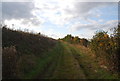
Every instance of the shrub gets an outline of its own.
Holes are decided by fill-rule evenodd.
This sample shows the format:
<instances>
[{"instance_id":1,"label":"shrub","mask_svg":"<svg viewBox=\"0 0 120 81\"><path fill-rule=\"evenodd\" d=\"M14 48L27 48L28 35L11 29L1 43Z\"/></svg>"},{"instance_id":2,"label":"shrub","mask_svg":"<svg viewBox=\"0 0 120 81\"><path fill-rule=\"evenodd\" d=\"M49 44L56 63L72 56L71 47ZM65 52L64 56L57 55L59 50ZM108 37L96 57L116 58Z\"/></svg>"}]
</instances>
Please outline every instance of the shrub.
<instances>
[{"instance_id":1,"label":"shrub","mask_svg":"<svg viewBox=\"0 0 120 81\"><path fill-rule=\"evenodd\" d=\"M72 44L77 44L82 45L86 47L88 46L89 41L88 40L84 38L82 39L77 36L75 36L75 37L70 34L68 34L68 35L61 39L58 40L62 40Z\"/></svg>"},{"instance_id":2,"label":"shrub","mask_svg":"<svg viewBox=\"0 0 120 81\"><path fill-rule=\"evenodd\" d=\"M17 56L17 52L15 48L15 46L9 46L11 47L7 47L3 49L3 51L2 55L3 53L2 58L2 64L3 64L2 66L2 70L3 72L2 71L3 75L2 73L3 78L9 79L10 78L15 78L16 76L16 70Z\"/></svg>"},{"instance_id":3,"label":"shrub","mask_svg":"<svg viewBox=\"0 0 120 81\"><path fill-rule=\"evenodd\" d=\"M102 31L98 32L94 35L92 40L91 41L90 46L92 51L93 50L94 51L97 57L102 58L106 61L107 61L105 65L107 65L110 71L114 72L118 72L118 70L119 64L118 66L119 62L118 64L119 59L118 61L119 57L118 50L120 50L119 48L120 46L119 47L120 44L118 43L120 39L119 36L120 38L120 34L118 33L119 27L115 30L115 31L113 35L114 36L108 37L110 36L106 33L108 32Z\"/></svg>"}]
</instances>

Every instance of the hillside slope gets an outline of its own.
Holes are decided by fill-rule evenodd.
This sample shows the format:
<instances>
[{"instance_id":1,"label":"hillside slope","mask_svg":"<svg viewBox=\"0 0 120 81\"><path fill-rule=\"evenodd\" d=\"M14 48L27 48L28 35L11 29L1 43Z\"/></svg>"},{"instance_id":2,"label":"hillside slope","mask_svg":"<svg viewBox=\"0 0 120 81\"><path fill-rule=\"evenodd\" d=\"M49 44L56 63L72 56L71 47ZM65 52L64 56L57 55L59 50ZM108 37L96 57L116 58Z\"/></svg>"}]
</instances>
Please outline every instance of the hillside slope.
<instances>
[{"instance_id":1,"label":"hillside slope","mask_svg":"<svg viewBox=\"0 0 120 81\"><path fill-rule=\"evenodd\" d=\"M3 57L3 79L6 78L23 78L33 70L37 67L37 60L42 58L46 55L44 54L42 54L50 50L56 45L57 41L53 39L49 38L39 34L35 34L27 33L20 31L11 30L7 28L3 27L2 30L2 41Z\"/></svg>"},{"instance_id":2,"label":"hillside slope","mask_svg":"<svg viewBox=\"0 0 120 81\"><path fill-rule=\"evenodd\" d=\"M55 40L47 37L45 37L39 34L35 34L27 33L19 31L15 31L5 28L2 29L3 37L2 36L3 44L3 55L3 79L15 79L13 78L20 79L115 79L118 77L114 74L110 73L107 69L108 68L101 67L101 66L95 56L91 51L89 48L82 46L74 44L70 44L66 42L60 41Z\"/></svg>"}]
</instances>

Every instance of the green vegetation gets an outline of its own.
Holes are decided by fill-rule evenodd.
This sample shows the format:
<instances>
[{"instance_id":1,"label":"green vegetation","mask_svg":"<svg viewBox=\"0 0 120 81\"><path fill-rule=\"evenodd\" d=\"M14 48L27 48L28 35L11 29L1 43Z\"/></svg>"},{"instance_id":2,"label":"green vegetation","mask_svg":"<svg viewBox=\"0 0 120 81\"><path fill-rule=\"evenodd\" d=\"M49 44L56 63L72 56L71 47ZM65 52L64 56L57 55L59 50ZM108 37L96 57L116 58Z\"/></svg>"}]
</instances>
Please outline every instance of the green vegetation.
<instances>
[{"instance_id":1,"label":"green vegetation","mask_svg":"<svg viewBox=\"0 0 120 81\"><path fill-rule=\"evenodd\" d=\"M75 61L75 58L73 56L74 52L71 51L69 45L69 44L62 42L61 41L63 50L61 53L61 56L58 63L57 67L53 75L53 79L85 79L85 76L82 69L81 68L78 63L76 59Z\"/></svg>"},{"instance_id":2,"label":"green vegetation","mask_svg":"<svg viewBox=\"0 0 120 81\"><path fill-rule=\"evenodd\" d=\"M32 72L31 71L37 68L38 62L39 60L40 62L43 58L44 57L45 59L45 55L47 58L47 52L46 54L45 52L49 51L54 48L54 47L57 43L57 41L53 39L37 34L26 33L21 31L17 31L11 30L5 27L3 27L2 30L2 39L3 43L2 41L3 57L3 78L22 78L27 77L28 74ZM46 60L47 62L52 58L49 58L48 61ZM45 54L43 54L44 52ZM43 62L44 64L44 61Z\"/></svg>"},{"instance_id":3,"label":"green vegetation","mask_svg":"<svg viewBox=\"0 0 120 81\"><path fill-rule=\"evenodd\" d=\"M2 41L3 57L3 79L117 79L118 77L118 64L120 63L115 63L119 60L118 52L120 48L119 44L120 38L119 32L120 32L119 28L115 30L114 35L110 37L107 33L103 31L101 32L96 33L96 34L90 42L86 39L82 39L78 37L73 37L72 35L68 35L64 38L63 38L58 41L48 37L42 36L44 35L38 34L26 33L21 31L11 30L3 26L2 31L3 35L2 37L3 43Z\"/></svg>"},{"instance_id":4,"label":"green vegetation","mask_svg":"<svg viewBox=\"0 0 120 81\"><path fill-rule=\"evenodd\" d=\"M115 75L111 73L105 68L101 67L100 63L99 65L100 60L98 59L96 59L95 54L93 54L91 50L88 48L82 46L76 45L73 47L73 45L71 45L71 50L72 50L74 54L73 54L75 58L78 62L81 68L84 72L85 75L87 79L113 79L117 78L117 75Z\"/></svg>"},{"instance_id":5,"label":"green vegetation","mask_svg":"<svg viewBox=\"0 0 120 81\"><path fill-rule=\"evenodd\" d=\"M75 36L75 37L70 34L68 34L68 35L61 39L58 40L62 40L72 44L77 44L82 45L86 47L89 45L89 41L88 40L84 38L80 38L77 36Z\"/></svg>"},{"instance_id":6,"label":"green vegetation","mask_svg":"<svg viewBox=\"0 0 120 81\"><path fill-rule=\"evenodd\" d=\"M119 25L118 28L114 30L116 32L112 33L114 34L110 36L106 33L108 32L103 31L97 32L95 36L93 36L93 40L92 38L90 45L91 44L90 46L91 50L95 52L97 58L102 58L100 59L104 60L103 66L104 65L106 65L110 71L114 73L115 72L117 72L118 74L119 70L118 67L119 69L119 64L118 60L119 62L118 58L119 60L119 55L118 51L120 50L120 46L119 42L120 38L119 39L120 35L119 33L120 29L119 27L120 27Z\"/></svg>"},{"instance_id":7,"label":"green vegetation","mask_svg":"<svg viewBox=\"0 0 120 81\"><path fill-rule=\"evenodd\" d=\"M58 51L62 50L59 43L53 48L53 49L48 52L43 53L43 54L42 58L37 58L36 64L37 63L35 68L33 69L32 70L32 71L28 73L25 77L25 78L29 79L27 78L32 79L36 79L37 78L41 79L44 78L42 79L46 78L50 78L48 77L52 76L52 74L57 64L57 60L60 55L61 54L57 53Z\"/></svg>"}]
</instances>

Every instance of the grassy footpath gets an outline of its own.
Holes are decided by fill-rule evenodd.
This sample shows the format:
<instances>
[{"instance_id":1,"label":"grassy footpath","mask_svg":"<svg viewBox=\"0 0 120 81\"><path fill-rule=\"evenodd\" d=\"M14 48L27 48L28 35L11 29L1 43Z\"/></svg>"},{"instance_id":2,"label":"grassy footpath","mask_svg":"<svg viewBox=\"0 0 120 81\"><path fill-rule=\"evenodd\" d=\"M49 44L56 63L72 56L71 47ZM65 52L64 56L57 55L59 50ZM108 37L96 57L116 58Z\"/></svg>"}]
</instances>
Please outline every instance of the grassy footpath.
<instances>
[{"instance_id":1,"label":"grassy footpath","mask_svg":"<svg viewBox=\"0 0 120 81\"><path fill-rule=\"evenodd\" d=\"M82 79L80 78L84 79L85 79L85 78L84 74L80 68L78 63L76 59L74 58L72 53L71 50L70 50L68 45L61 42L59 42L56 46L55 48L50 51L43 54L44 55L46 55L42 58L44 59L40 59L38 60L38 64L36 68L37 69L35 69L28 74L26 78L33 78L42 79L40 78L49 79Z\"/></svg>"},{"instance_id":2,"label":"grassy footpath","mask_svg":"<svg viewBox=\"0 0 120 81\"><path fill-rule=\"evenodd\" d=\"M42 59L41 56L39 59L39 57L35 59L37 59L36 63L37 62L36 66L33 70L32 68L32 71L31 71L24 76L24 78L29 79L39 79L46 78L46 79L52 76L52 72L53 72L57 64L57 61L60 56L58 55L60 55L60 51L62 51L63 50L60 44L59 42L54 48L47 52L43 53Z\"/></svg>"},{"instance_id":3,"label":"grassy footpath","mask_svg":"<svg viewBox=\"0 0 120 81\"><path fill-rule=\"evenodd\" d=\"M77 46L79 45L73 45L63 42L59 42L54 49L43 54L43 57L37 60L37 64L36 68L32 69L34 70L30 72L25 76L25 78L38 79L44 78L45 79L112 79L117 78L115 77L117 76L113 75L106 70L100 67L97 62L95 58L94 58L92 53L89 49L82 47Z\"/></svg>"},{"instance_id":4,"label":"grassy footpath","mask_svg":"<svg viewBox=\"0 0 120 81\"><path fill-rule=\"evenodd\" d=\"M97 59L95 58L93 53L90 50L90 49L77 45L67 44L69 43L62 42L62 45L64 49L65 50L61 52L64 52L60 54L62 54L61 57L62 55L60 62L59 60L58 65L53 75L53 78L62 79L115 79L117 78L116 74L113 74L108 71L104 68L101 68L99 64L98 63Z\"/></svg>"},{"instance_id":5,"label":"grassy footpath","mask_svg":"<svg viewBox=\"0 0 120 81\"><path fill-rule=\"evenodd\" d=\"M82 70L77 61L73 56L73 53L70 49L68 45L69 44L63 43L62 44L62 45L64 49L61 54L62 54L60 59L59 60L58 65L53 75L53 78L56 79L85 79L85 76Z\"/></svg>"}]
</instances>

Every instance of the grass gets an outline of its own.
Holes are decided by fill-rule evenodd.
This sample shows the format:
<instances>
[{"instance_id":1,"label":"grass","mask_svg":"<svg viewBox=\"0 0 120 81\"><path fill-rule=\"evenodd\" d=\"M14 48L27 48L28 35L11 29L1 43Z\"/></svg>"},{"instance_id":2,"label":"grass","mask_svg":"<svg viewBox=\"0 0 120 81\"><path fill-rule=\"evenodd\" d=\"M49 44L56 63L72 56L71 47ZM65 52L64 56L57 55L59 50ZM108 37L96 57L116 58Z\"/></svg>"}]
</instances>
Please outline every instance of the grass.
<instances>
[{"instance_id":1,"label":"grass","mask_svg":"<svg viewBox=\"0 0 120 81\"><path fill-rule=\"evenodd\" d=\"M82 71L79 66L77 62L72 55L72 53L67 44L63 43L62 43L64 50L63 49L62 54L60 60L56 69L53 75L53 79L84 79L85 77L83 73L82 72Z\"/></svg>"},{"instance_id":2,"label":"grass","mask_svg":"<svg viewBox=\"0 0 120 81\"><path fill-rule=\"evenodd\" d=\"M59 56L59 53L57 52L61 51L60 44L59 42L52 50L44 53L43 54L42 58L37 58L37 62L36 60L37 63L35 68L27 74L24 78L30 79L45 78L47 79L48 78L52 75L52 73L54 70L57 64L57 60Z\"/></svg>"},{"instance_id":3,"label":"grass","mask_svg":"<svg viewBox=\"0 0 120 81\"><path fill-rule=\"evenodd\" d=\"M53 60L54 54L48 54L47 52L54 48L54 47L57 43L57 41L51 38L43 36L43 35L27 33L19 31L12 30L4 27L2 29L2 38L3 42L2 43L2 47L3 51L7 51L3 53L3 60L5 60L5 62L3 62L3 69L4 67L3 72L4 72L3 79L14 78L12 77L17 78L24 79L24 78L28 79L26 78L31 78L33 75L33 78L35 74L39 73L40 72L38 71L43 72L44 68L47 68L47 65L49 65L49 61ZM10 56L14 53L14 50L16 50L15 56L16 58L11 57L14 59L17 59L15 63L11 60L13 59L5 59ZM9 63L13 63L12 64L15 68L14 72L13 74L13 70L11 69L8 71L5 70L12 65ZM11 52L5 50L6 48L9 49L11 48L9 47L14 47L13 51Z\"/></svg>"},{"instance_id":4,"label":"grass","mask_svg":"<svg viewBox=\"0 0 120 81\"><path fill-rule=\"evenodd\" d=\"M100 67L100 66L97 61L93 55L91 55L92 52L87 48L76 46L78 45L73 45L63 42L59 42L52 50L42 54L46 56L44 56L40 59L37 60L37 64L36 68L35 68L29 73L25 76L25 78L30 79L116 79L117 77L116 75L112 74L105 69ZM86 50L88 51L83 53L82 52Z\"/></svg>"},{"instance_id":5,"label":"grass","mask_svg":"<svg viewBox=\"0 0 120 81\"><path fill-rule=\"evenodd\" d=\"M85 74L87 79L116 79L117 77L117 76L111 73L105 69L100 67L100 66L97 61L97 60L94 55L89 49L78 45L73 45L75 46L71 45L69 46L71 46L71 50L75 53L74 56L79 63L79 64L82 68L83 72L84 70L84 74Z\"/></svg>"},{"instance_id":6,"label":"grass","mask_svg":"<svg viewBox=\"0 0 120 81\"><path fill-rule=\"evenodd\" d=\"M117 75L115 74L111 74L107 69L101 68L98 62L98 60L94 54L90 49L83 46L72 44L67 43L62 41L57 41L40 35L36 35L22 32L18 31L8 30L10 29L3 28L3 52L3 60L6 60L3 62L4 70L4 77L2 78L10 78L14 75L15 78L26 79L116 79L117 77ZM9 56L10 56L14 59L9 59L8 61ZM16 51L15 54L14 53L14 49ZM16 70L12 69L13 66L15 69ZM10 51L6 51L5 48L8 50ZM11 69L8 69L8 67L12 68ZM13 47L11 50L10 47ZM14 64L14 60L15 58L15 62ZM15 55L11 56L13 54ZM12 67L11 66L12 63Z\"/></svg>"}]
</instances>

